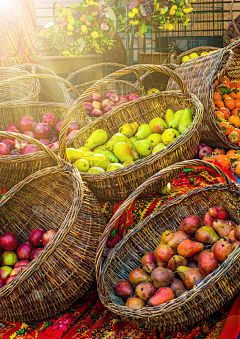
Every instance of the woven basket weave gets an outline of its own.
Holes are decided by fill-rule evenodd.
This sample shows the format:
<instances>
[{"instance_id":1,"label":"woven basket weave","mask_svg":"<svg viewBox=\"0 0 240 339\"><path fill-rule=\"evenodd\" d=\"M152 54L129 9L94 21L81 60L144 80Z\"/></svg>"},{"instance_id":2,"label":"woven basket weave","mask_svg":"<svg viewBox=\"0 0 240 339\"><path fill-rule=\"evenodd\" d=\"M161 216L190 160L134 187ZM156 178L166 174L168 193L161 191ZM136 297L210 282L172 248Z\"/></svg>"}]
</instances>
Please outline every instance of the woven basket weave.
<instances>
[{"instance_id":1,"label":"woven basket weave","mask_svg":"<svg viewBox=\"0 0 240 339\"><path fill-rule=\"evenodd\" d=\"M197 47L184 52L177 56L176 54L172 54L171 57L171 62L176 65L178 66L182 64L182 59L184 56L188 56L192 53L196 53L200 55L202 52L206 52L209 53L213 51L220 49L216 47L204 46L200 46L202 47Z\"/></svg>"},{"instance_id":2,"label":"woven basket weave","mask_svg":"<svg viewBox=\"0 0 240 339\"><path fill-rule=\"evenodd\" d=\"M25 179L8 191L0 203L0 234L10 231L16 235L20 243L26 242L32 230L39 227L45 230L54 229L58 231L57 235L31 263L9 284L0 289L0 318L5 321L19 321L30 322L50 317L66 309L77 299L82 297L90 287L94 279L94 260L99 240L105 226L105 221L98 202L83 182L76 167L64 162L50 150L35 139L20 135L21 139L37 145L53 159L57 166L40 170ZM14 137L14 133L0 132L0 136L9 137Z\"/></svg>"},{"instance_id":3,"label":"woven basket weave","mask_svg":"<svg viewBox=\"0 0 240 339\"><path fill-rule=\"evenodd\" d=\"M157 93L123 104L86 126L73 137L71 144L77 148L84 145L87 139L93 131L99 128L107 131L109 137L118 132L119 127L127 122L130 123L136 121L140 124L149 123L152 118L159 117L165 117L165 113L168 108L172 108L175 111L188 106L193 112L194 120L191 126L179 138L159 152L151 155L144 159L124 168L113 171L100 174L81 173L83 180L87 182L91 190L101 202L110 200L117 201L126 199L128 195L147 179L159 170L177 162L192 158L199 141L201 129L201 124L203 113L203 107L199 100L187 90L180 77L177 76L175 72L163 66L151 65L137 65L119 70L97 82L97 83L83 93L74 106L70 109L68 117L64 121L60 134L60 154L63 159L66 157L65 152L65 141L67 129L73 115L78 108L82 106L85 99L100 88L111 81L115 81L116 77L128 74L134 71L158 71L172 77L180 85L181 91L173 91Z\"/></svg>"},{"instance_id":4,"label":"woven basket weave","mask_svg":"<svg viewBox=\"0 0 240 339\"><path fill-rule=\"evenodd\" d=\"M38 101L38 97L40 92L40 84L38 79L24 78L22 76L28 75L28 72L12 67L0 67L0 87L1 85L0 94L0 106L4 106L24 102ZM15 81L13 86L12 82L8 82L9 79L16 78L14 77L18 77L18 81Z\"/></svg>"},{"instance_id":5,"label":"woven basket weave","mask_svg":"<svg viewBox=\"0 0 240 339\"><path fill-rule=\"evenodd\" d=\"M216 147L239 149L239 148L236 144L232 144L224 134L220 130L216 121L216 115L213 110L213 84L216 77L227 72L228 76L232 79L240 78L240 41L237 41L222 49L219 49L210 53L210 54L193 59L184 63L177 68L176 72L183 80L189 91L197 96L204 106L204 116L202 126L202 133L201 140L211 146ZM178 86L170 80L168 86L168 90L177 90Z\"/></svg>"},{"instance_id":6,"label":"woven basket weave","mask_svg":"<svg viewBox=\"0 0 240 339\"><path fill-rule=\"evenodd\" d=\"M230 7L230 10L231 22L225 31L223 39L225 47L231 43L231 39L238 39L240 38L240 34L239 30L240 26L240 15L238 15L234 20L233 15L233 6L235 2L235 0L232 0Z\"/></svg>"},{"instance_id":7,"label":"woven basket weave","mask_svg":"<svg viewBox=\"0 0 240 339\"><path fill-rule=\"evenodd\" d=\"M125 307L123 301L115 295L115 287L121 280L127 280L131 270L141 266L141 258L140 254L143 250L151 252L158 246L162 233L167 230L176 231L180 223L186 216L194 214L202 218L211 205L224 205L229 211L230 219L239 224L240 220L239 211L239 186L233 182L218 168L211 164L197 160L192 160L173 165L161 171L150 178L136 190L128 198L119 208L113 216L103 233L96 255L96 271L99 295L103 305L113 312L124 318L132 321L139 326L158 329L161 333L172 332L191 325L208 316L217 310L235 295L240 288L240 249L236 249L220 267L206 278L195 288L191 290L186 294L154 308L146 307L136 310ZM105 261L104 260L106 242L113 227L126 208L140 195L148 192L148 185L153 186L155 192L173 179L188 166L192 167L203 166L212 169L223 177L226 183L207 186L190 191L160 207L130 231L108 255Z\"/></svg>"}]
</instances>

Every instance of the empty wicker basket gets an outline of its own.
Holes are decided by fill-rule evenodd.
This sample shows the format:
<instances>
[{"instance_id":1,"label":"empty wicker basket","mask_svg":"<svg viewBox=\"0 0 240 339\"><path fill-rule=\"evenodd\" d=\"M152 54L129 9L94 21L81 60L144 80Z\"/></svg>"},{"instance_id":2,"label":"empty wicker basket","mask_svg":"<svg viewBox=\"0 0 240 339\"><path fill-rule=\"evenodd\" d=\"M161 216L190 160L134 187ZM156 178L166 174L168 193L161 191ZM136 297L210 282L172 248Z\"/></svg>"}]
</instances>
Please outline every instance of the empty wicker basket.
<instances>
[{"instance_id":1,"label":"empty wicker basket","mask_svg":"<svg viewBox=\"0 0 240 339\"><path fill-rule=\"evenodd\" d=\"M224 205L229 211L230 219L239 224L240 220L239 213L239 186L233 182L218 168L211 164L197 160L192 160L173 165L161 171L150 178L135 191L129 197L119 208L111 219L104 232L98 248L96 259L96 270L99 296L104 306L125 319L131 320L137 325L151 328L156 328L161 332L172 332L191 325L208 316L219 309L240 290L240 248L236 249L218 269L208 276L195 288L167 303L154 307L146 307L136 310L125 307L123 300L116 296L115 287L121 280L127 280L131 270L141 266L141 254L143 250L151 252L158 246L162 233L167 230L176 231L184 218L189 215L194 214L202 218L211 205ZM190 191L160 207L129 232L108 255L104 262L105 247L109 233L126 208L140 195L148 192L148 184L156 190L164 186L179 174L184 168L200 165L211 168L225 179L226 183L207 186Z\"/></svg>"}]
</instances>

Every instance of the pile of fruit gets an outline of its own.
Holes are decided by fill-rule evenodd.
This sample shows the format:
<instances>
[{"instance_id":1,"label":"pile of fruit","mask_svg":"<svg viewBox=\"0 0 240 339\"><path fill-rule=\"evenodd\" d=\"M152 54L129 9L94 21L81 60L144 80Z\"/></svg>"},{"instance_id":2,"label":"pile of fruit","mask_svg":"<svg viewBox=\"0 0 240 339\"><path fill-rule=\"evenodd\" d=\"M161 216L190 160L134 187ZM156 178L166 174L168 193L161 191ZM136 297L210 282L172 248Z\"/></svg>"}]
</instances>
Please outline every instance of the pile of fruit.
<instances>
[{"instance_id":1,"label":"pile of fruit","mask_svg":"<svg viewBox=\"0 0 240 339\"><path fill-rule=\"evenodd\" d=\"M206 277L217 269L240 244L240 225L238 226L232 221L228 220L228 212L224 206L212 206L207 212L202 220L193 214L183 219L177 232L165 231L162 235L160 243L156 248L154 252L146 252L141 259L142 268L137 268L131 271L129 275L129 281L122 281L118 283L115 289L116 295L122 298L125 302L125 306L136 309L146 306L155 307L187 293L186 290L190 290L196 287Z\"/></svg>"},{"instance_id":2,"label":"pile of fruit","mask_svg":"<svg viewBox=\"0 0 240 339\"><path fill-rule=\"evenodd\" d=\"M53 150L59 148L59 135L63 121L58 121L57 117L54 113L50 112L46 112L42 117L41 122L37 123L33 117L29 116L25 116L21 118L18 125L14 123L9 124L5 129L5 131L13 133L22 133L22 134L36 139L49 148ZM0 155L23 155L40 151L40 148L33 144L30 144L26 141L14 138L0 138ZM71 139L79 130L80 126L78 122L71 122L68 129L67 141Z\"/></svg>"},{"instance_id":3,"label":"pile of fruit","mask_svg":"<svg viewBox=\"0 0 240 339\"><path fill-rule=\"evenodd\" d=\"M207 52L203 52L200 54L199 54L195 52L192 53L183 57L182 59L182 63L183 63L192 59L196 58L200 56L203 56L209 53Z\"/></svg>"},{"instance_id":4,"label":"pile of fruit","mask_svg":"<svg viewBox=\"0 0 240 339\"><path fill-rule=\"evenodd\" d=\"M165 121L161 118L154 118L147 124L143 124L139 126L138 122L124 124L120 127L118 132L109 139L106 131L102 129L95 130L88 138L85 145L79 149L69 148L66 149L68 160L76 166L80 172L101 173L112 171L129 165L161 150L171 143L190 127L193 120L192 111L187 108L184 110L180 110L174 113L170 108L166 111Z\"/></svg>"},{"instance_id":5,"label":"pile of fruit","mask_svg":"<svg viewBox=\"0 0 240 339\"><path fill-rule=\"evenodd\" d=\"M4 253L0 252L0 260L1 264L0 273L0 288L8 284L22 271L26 268L30 261L34 260L37 256L44 248L54 237L58 231L52 230L45 231L39 228L40 229L34 229L30 234L29 238L29 242L23 243L20 246L16 237L12 232L8 232L4 234L0 237L0 248Z\"/></svg>"},{"instance_id":6,"label":"pile of fruit","mask_svg":"<svg viewBox=\"0 0 240 339\"><path fill-rule=\"evenodd\" d=\"M131 94L126 96L122 95L118 96L115 92L107 91L104 95L104 100L99 92L95 92L88 98L87 98L83 104L87 114L91 117L99 117L124 103L126 103L134 100L140 97L136 94Z\"/></svg>"},{"instance_id":7,"label":"pile of fruit","mask_svg":"<svg viewBox=\"0 0 240 339\"><path fill-rule=\"evenodd\" d=\"M236 144L240 147L240 80L238 79L231 81L227 76L223 76L216 80L214 85L213 100L213 105L214 111L216 115L216 119L219 125L221 132L228 137L229 141Z\"/></svg>"}]
</instances>

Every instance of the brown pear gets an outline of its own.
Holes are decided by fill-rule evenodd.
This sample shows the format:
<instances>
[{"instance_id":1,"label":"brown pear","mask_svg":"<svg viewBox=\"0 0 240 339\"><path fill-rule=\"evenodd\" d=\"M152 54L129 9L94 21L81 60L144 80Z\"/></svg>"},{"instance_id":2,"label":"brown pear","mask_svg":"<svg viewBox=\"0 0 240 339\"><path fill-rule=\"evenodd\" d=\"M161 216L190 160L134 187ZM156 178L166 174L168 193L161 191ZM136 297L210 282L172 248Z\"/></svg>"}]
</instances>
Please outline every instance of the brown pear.
<instances>
[{"instance_id":1,"label":"brown pear","mask_svg":"<svg viewBox=\"0 0 240 339\"><path fill-rule=\"evenodd\" d=\"M238 241L240 241L240 225L238 225L235 230L234 235L235 239Z\"/></svg>"},{"instance_id":2,"label":"brown pear","mask_svg":"<svg viewBox=\"0 0 240 339\"><path fill-rule=\"evenodd\" d=\"M218 268L218 263L214 256L215 255L211 252L212 253L205 253L201 256L199 262L198 260L198 265L200 272L204 278L214 271Z\"/></svg>"},{"instance_id":3,"label":"brown pear","mask_svg":"<svg viewBox=\"0 0 240 339\"><path fill-rule=\"evenodd\" d=\"M151 275L151 279L155 288L158 288L167 286L171 283L174 278L174 275L172 271L168 269L160 267L158 267L152 271Z\"/></svg>"},{"instance_id":4,"label":"brown pear","mask_svg":"<svg viewBox=\"0 0 240 339\"><path fill-rule=\"evenodd\" d=\"M190 239L190 235L189 235L182 231L178 231L174 233L173 237L169 240L168 245L172 247L173 249L177 249L178 246L183 240Z\"/></svg>"},{"instance_id":5,"label":"brown pear","mask_svg":"<svg viewBox=\"0 0 240 339\"><path fill-rule=\"evenodd\" d=\"M124 299L127 298L133 294L133 288L129 281L122 281L118 283L115 289L116 290L116 294L120 297Z\"/></svg>"},{"instance_id":6,"label":"brown pear","mask_svg":"<svg viewBox=\"0 0 240 339\"><path fill-rule=\"evenodd\" d=\"M237 241L234 236L234 234L235 230L233 230L229 233L228 237L232 243L233 243Z\"/></svg>"},{"instance_id":7,"label":"brown pear","mask_svg":"<svg viewBox=\"0 0 240 339\"><path fill-rule=\"evenodd\" d=\"M234 250L240 246L240 241L237 241L232 244L232 249Z\"/></svg>"},{"instance_id":8,"label":"brown pear","mask_svg":"<svg viewBox=\"0 0 240 339\"><path fill-rule=\"evenodd\" d=\"M129 298L126 303L125 306L133 309L139 309L145 306L145 302L142 299L138 298Z\"/></svg>"},{"instance_id":9,"label":"brown pear","mask_svg":"<svg viewBox=\"0 0 240 339\"><path fill-rule=\"evenodd\" d=\"M216 260L220 262L224 262L227 258L232 252L232 244L224 240L220 240L215 244L213 245L212 250L213 253Z\"/></svg>"},{"instance_id":10,"label":"brown pear","mask_svg":"<svg viewBox=\"0 0 240 339\"><path fill-rule=\"evenodd\" d=\"M160 244L168 244L169 240L171 239L174 234L174 233L169 230L166 231L162 233L164 234L162 234Z\"/></svg>"},{"instance_id":11,"label":"brown pear","mask_svg":"<svg viewBox=\"0 0 240 339\"><path fill-rule=\"evenodd\" d=\"M207 253L211 253L211 249L206 249L200 252L196 255L194 257L195 259L193 260L196 260L198 262L203 254Z\"/></svg>"},{"instance_id":12,"label":"brown pear","mask_svg":"<svg viewBox=\"0 0 240 339\"><path fill-rule=\"evenodd\" d=\"M154 254L154 255L157 261L158 266L161 267L165 267L167 263L173 255L174 253L172 248L168 245L164 244L161 244L155 249Z\"/></svg>"},{"instance_id":13,"label":"brown pear","mask_svg":"<svg viewBox=\"0 0 240 339\"><path fill-rule=\"evenodd\" d=\"M222 220L218 219L218 220L213 222L213 227L217 233L221 238L226 237L228 236L231 231L236 229L237 225L232 221L228 220Z\"/></svg>"},{"instance_id":14,"label":"brown pear","mask_svg":"<svg viewBox=\"0 0 240 339\"><path fill-rule=\"evenodd\" d=\"M191 289L195 286L199 284L203 279L203 277L200 272L198 268L192 268L181 266L177 268L177 272L183 281L186 288L186 289L190 290Z\"/></svg>"},{"instance_id":15,"label":"brown pear","mask_svg":"<svg viewBox=\"0 0 240 339\"><path fill-rule=\"evenodd\" d=\"M136 290L135 291L138 297L144 301L146 302L149 299L156 293L156 289L155 288L152 284L153 283L147 282L142 282L136 286Z\"/></svg>"},{"instance_id":16,"label":"brown pear","mask_svg":"<svg viewBox=\"0 0 240 339\"><path fill-rule=\"evenodd\" d=\"M186 258L183 257L179 255L175 255L169 260L167 268L174 272L176 271L178 266L187 266L187 262Z\"/></svg>"},{"instance_id":17,"label":"brown pear","mask_svg":"<svg viewBox=\"0 0 240 339\"><path fill-rule=\"evenodd\" d=\"M152 274L150 273L156 268L156 264L154 262L150 262L143 266L143 270L148 274Z\"/></svg>"},{"instance_id":18,"label":"brown pear","mask_svg":"<svg viewBox=\"0 0 240 339\"><path fill-rule=\"evenodd\" d=\"M177 250L178 254L186 258L190 258L192 257L199 252L201 252L203 249L203 244L199 242L193 241L189 239L183 241L178 245Z\"/></svg>"},{"instance_id":19,"label":"brown pear","mask_svg":"<svg viewBox=\"0 0 240 339\"><path fill-rule=\"evenodd\" d=\"M178 279L174 278L170 286L168 286L172 289L175 296L178 297L185 291L185 287L182 281Z\"/></svg>"},{"instance_id":20,"label":"brown pear","mask_svg":"<svg viewBox=\"0 0 240 339\"><path fill-rule=\"evenodd\" d=\"M143 267L144 266L149 263L157 261L156 260L153 252L148 252L146 253L145 253L141 259L141 263Z\"/></svg>"},{"instance_id":21,"label":"brown pear","mask_svg":"<svg viewBox=\"0 0 240 339\"><path fill-rule=\"evenodd\" d=\"M151 280L149 275L142 269L141 268L137 268L133 270L132 270L129 275L129 279L132 285L136 286L137 285L142 282L146 281L150 281Z\"/></svg>"},{"instance_id":22,"label":"brown pear","mask_svg":"<svg viewBox=\"0 0 240 339\"><path fill-rule=\"evenodd\" d=\"M209 245L207 244L211 245L215 243L220 239L213 228L209 226L204 226L200 228L199 228L195 234L195 238L198 242L202 242L204 244Z\"/></svg>"},{"instance_id":23,"label":"brown pear","mask_svg":"<svg viewBox=\"0 0 240 339\"><path fill-rule=\"evenodd\" d=\"M171 288L167 287L162 287L158 289L154 296L149 299L147 303L148 306L153 307L154 307L167 302L171 300L175 297L173 292Z\"/></svg>"},{"instance_id":24,"label":"brown pear","mask_svg":"<svg viewBox=\"0 0 240 339\"><path fill-rule=\"evenodd\" d=\"M195 215L191 215L187 217L181 222L181 223L178 230L183 231L188 234L193 235L197 230L199 228L204 225L201 219L195 216Z\"/></svg>"}]
</instances>

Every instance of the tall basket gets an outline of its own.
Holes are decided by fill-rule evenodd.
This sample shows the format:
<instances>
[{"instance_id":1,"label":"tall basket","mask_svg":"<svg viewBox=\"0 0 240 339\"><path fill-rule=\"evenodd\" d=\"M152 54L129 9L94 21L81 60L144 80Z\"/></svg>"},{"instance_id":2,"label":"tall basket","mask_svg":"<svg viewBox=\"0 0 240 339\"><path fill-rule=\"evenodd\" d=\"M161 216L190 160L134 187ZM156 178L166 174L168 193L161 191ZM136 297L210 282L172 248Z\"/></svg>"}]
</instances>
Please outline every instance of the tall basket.
<instances>
[{"instance_id":1,"label":"tall basket","mask_svg":"<svg viewBox=\"0 0 240 339\"><path fill-rule=\"evenodd\" d=\"M225 31L223 39L224 43L225 46L229 45L229 44L234 41L230 41L233 39L237 39L237 41L240 37L240 31L239 33L240 24L240 15L238 15L234 20L233 15L233 6L235 2L235 0L232 0L230 7L230 12L231 22Z\"/></svg>"},{"instance_id":2,"label":"tall basket","mask_svg":"<svg viewBox=\"0 0 240 339\"><path fill-rule=\"evenodd\" d=\"M233 182L218 168L211 164L197 160L192 160L172 165L151 177L133 192L115 213L103 233L96 255L96 274L100 299L104 306L124 319L130 320L139 326L158 329L162 333L170 333L194 324L219 309L240 290L240 248L236 249L219 268L209 275L196 287L181 296L161 305L154 307L144 307L140 309L132 309L125 306L123 300L116 295L115 288L120 281L128 279L130 271L141 266L141 251L152 252L159 244L162 233L167 230L176 231L184 218L193 214L202 218L211 205L224 205L229 211L230 219L239 224L240 220L239 213L239 186ZM148 193L148 186L154 187L154 191L164 186L174 178L186 167L204 166L212 169L223 177L226 183L207 186L190 191L173 200L168 202L160 207L131 230L127 234L108 255L104 262L107 239L117 220L128 206L139 196Z\"/></svg>"}]
</instances>

